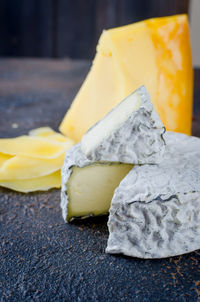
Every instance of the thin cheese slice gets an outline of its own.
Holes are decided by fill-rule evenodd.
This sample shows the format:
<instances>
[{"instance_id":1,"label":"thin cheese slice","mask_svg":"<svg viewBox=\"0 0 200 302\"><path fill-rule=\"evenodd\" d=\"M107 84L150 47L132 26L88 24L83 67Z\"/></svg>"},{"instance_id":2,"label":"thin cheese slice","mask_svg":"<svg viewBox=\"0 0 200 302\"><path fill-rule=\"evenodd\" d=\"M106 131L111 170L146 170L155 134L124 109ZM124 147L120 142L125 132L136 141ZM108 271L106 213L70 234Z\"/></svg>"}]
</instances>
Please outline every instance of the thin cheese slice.
<instances>
[{"instance_id":1,"label":"thin cheese slice","mask_svg":"<svg viewBox=\"0 0 200 302\"><path fill-rule=\"evenodd\" d=\"M15 156L5 161L3 165L1 166L0 171L0 179L8 180L17 179L23 179L34 178L44 176L52 173L60 169L61 169L62 165L63 165L65 156L65 152L64 152L56 158L50 159L28 158L30 157Z\"/></svg>"},{"instance_id":2,"label":"thin cheese slice","mask_svg":"<svg viewBox=\"0 0 200 302\"><path fill-rule=\"evenodd\" d=\"M53 128L47 127L40 127L42 128L37 128L30 131L29 130L29 135L32 136L36 136L43 137L55 140L59 142L67 142L72 145L74 144L73 140L72 140L65 136L60 133L57 132L52 129Z\"/></svg>"},{"instance_id":3,"label":"thin cheese slice","mask_svg":"<svg viewBox=\"0 0 200 302\"><path fill-rule=\"evenodd\" d=\"M57 133L57 132L52 129L53 128L47 127L42 127L34 129L33 129L29 131L29 135L32 136L34 136L47 137Z\"/></svg>"},{"instance_id":4,"label":"thin cheese slice","mask_svg":"<svg viewBox=\"0 0 200 302\"><path fill-rule=\"evenodd\" d=\"M15 180L17 179L9 180L0 180L0 186L8 188L17 191L25 193L36 191L45 191L50 189L51 188L60 188L61 184L61 178L60 171L58 171L53 173L46 176L31 179Z\"/></svg>"},{"instance_id":5,"label":"thin cheese slice","mask_svg":"<svg viewBox=\"0 0 200 302\"><path fill-rule=\"evenodd\" d=\"M54 140L58 142L61 142L66 143L71 146L74 145L74 141L71 139L59 133L54 133L56 134L49 135L47 138Z\"/></svg>"},{"instance_id":6,"label":"thin cheese slice","mask_svg":"<svg viewBox=\"0 0 200 302\"><path fill-rule=\"evenodd\" d=\"M47 190L54 187L59 188L61 185L60 170L63 164L66 150L71 148L74 142L70 139L48 127L44 127L40 128L34 129L29 132L29 136L24 136L8 139L0 139L0 149L2 153L0 153L0 186L6 187L21 192L28 192L40 190Z\"/></svg>"},{"instance_id":7,"label":"thin cheese slice","mask_svg":"<svg viewBox=\"0 0 200 302\"><path fill-rule=\"evenodd\" d=\"M5 162L11 158L13 157L11 156L6 154L0 153L0 170L1 168L4 164L5 163L7 163Z\"/></svg>"},{"instance_id":8,"label":"thin cheese slice","mask_svg":"<svg viewBox=\"0 0 200 302\"><path fill-rule=\"evenodd\" d=\"M67 147L68 146L64 144L51 139L38 137L28 136L19 136L21 137L0 139L0 152L11 155L17 155L30 157L37 158L42 158L49 159L58 157L61 154L65 151Z\"/></svg>"},{"instance_id":9,"label":"thin cheese slice","mask_svg":"<svg viewBox=\"0 0 200 302\"><path fill-rule=\"evenodd\" d=\"M73 143L74 144L72 140L68 138L48 127L44 127L29 131L29 135L39 137L50 138L51 140L66 143L63 146L63 152L55 158L47 159L43 158L39 158L29 157L19 155L13 156L1 153L0 156L0 179L8 180L17 179L26 179L39 177L47 175L52 173L60 169L64 163L65 153L66 150L72 147Z\"/></svg>"}]
</instances>

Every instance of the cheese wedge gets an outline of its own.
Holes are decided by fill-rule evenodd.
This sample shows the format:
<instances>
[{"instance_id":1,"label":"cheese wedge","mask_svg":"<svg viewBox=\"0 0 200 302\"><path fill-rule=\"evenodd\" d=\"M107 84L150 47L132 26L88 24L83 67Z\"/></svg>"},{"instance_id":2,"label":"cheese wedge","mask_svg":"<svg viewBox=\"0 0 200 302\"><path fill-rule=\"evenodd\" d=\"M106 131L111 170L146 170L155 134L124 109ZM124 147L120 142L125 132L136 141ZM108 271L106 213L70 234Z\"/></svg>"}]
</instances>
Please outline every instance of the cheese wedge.
<instances>
[{"instance_id":1,"label":"cheese wedge","mask_svg":"<svg viewBox=\"0 0 200 302\"><path fill-rule=\"evenodd\" d=\"M168 132L164 135L166 142L166 150L162 162L157 165L147 165L135 166L123 180L115 191L111 204L108 226L109 228L109 237L106 252L111 253L121 253L125 255L142 258L161 258L175 256L190 252L200 248L200 139L173 132Z\"/></svg>"},{"instance_id":2,"label":"cheese wedge","mask_svg":"<svg viewBox=\"0 0 200 302\"><path fill-rule=\"evenodd\" d=\"M37 158L42 158L46 159L55 158L60 155L65 151L67 147L68 146L64 144L47 138L28 136L19 136L21 137L11 138L4 138L0 139L0 152L10 155L17 155L30 157Z\"/></svg>"},{"instance_id":3,"label":"cheese wedge","mask_svg":"<svg viewBox=\"0 0 200 302\"><path fill-rule=\"evenodd\" d=\"M144 86L142 86L125 99L112 110L101 120L92 127L83 137L81 143L81 148L83 152L88 158L94 162L101 161L120 162L134 164L157 163L161 161L165 146L163 135L165 129L151 102L148 94Z\"/></svg>"},{"instance_id":4,"label":"cheese wedge","mask_svg":"<svg viewBox=\"0 0 200 302\"><path fill-rule=\"evenodd\" d=\"M189 37L188 20L186 15L175 16L151 19L122 27L111 29L103 32L100 38L97 48L97 52L90 71L60 126L60 131L77 142L80 141L84 133L122 100L141 85L145 85L150 94L153 103L165 127L169 130L191 134L193 77L191 54Z\"/></svg>"},{"instance_id":5,"label":"cheese wedge","mask_svg":"<svg viewBox=\"0 0 200 302\"><path fill-rule=\"evenodd\" d=\"M44 191L48 190L52 188L60 188L61 184L61 178L60 171L58 171L51 174L41 177L29 179L24 179L0 180L0 186L7 188L24 193L32 192L37 191Z\"/></svg>"},{"instance_id":6,"label":"cheese wedge","mask_svg":"<svg viewBox=\"0 0 200 302\"><path fill-rule=\"evenodd\" d=\"M108 213L112 197L115 189L128 172L132 169L133 165L117 163L94 163L86 158L81 151L79 144L71 148L71 149L67 154L62 170L62 180L61 203L63 217L65 221L70 221L76 218L85 218L89 216L93 216L102 215Z\"/></svg>"}]
</instances>

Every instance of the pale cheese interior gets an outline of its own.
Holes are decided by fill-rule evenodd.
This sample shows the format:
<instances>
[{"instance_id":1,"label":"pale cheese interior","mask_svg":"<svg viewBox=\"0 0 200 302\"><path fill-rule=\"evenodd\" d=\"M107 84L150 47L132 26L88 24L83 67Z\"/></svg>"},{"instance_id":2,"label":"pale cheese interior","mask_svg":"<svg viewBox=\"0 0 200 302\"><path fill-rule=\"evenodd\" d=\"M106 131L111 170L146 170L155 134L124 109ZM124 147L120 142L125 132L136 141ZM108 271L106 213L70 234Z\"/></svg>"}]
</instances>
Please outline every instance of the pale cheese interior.
<instances>
[{"instance_id":1,"label":"pale cheese interior","mask_svg":"<svg viewBox=\"0 0 200 302\"><path fill-rule=\"evenodd\" d=\"M69 220L73 217L81 217L93 215L100 215L108 213L111 201L114 191L121 181L133 167L133 165L116 163L117 164L95 164L83 167L84 168L74 167L71 175L67 183L67 192L69 201L68 206L68 215L67 220Z\"/></svg>"},{"instance_id":2,"label":"pale cheese interior","mask_svg":"<svg viewBox=\"0 0 200 302\"><path fill-rule=\"evenodd\" d=\"M107 137L116 129L120 127L130 116L132 113L136 111L140 107L141 101L141 97L137 91L136 92L132 94L124 100L116 107L106 115L104 119L103 119L94 126L83 136L81 144L81 148L83 152L87 155Z\"/></svg>"}]
</instances>

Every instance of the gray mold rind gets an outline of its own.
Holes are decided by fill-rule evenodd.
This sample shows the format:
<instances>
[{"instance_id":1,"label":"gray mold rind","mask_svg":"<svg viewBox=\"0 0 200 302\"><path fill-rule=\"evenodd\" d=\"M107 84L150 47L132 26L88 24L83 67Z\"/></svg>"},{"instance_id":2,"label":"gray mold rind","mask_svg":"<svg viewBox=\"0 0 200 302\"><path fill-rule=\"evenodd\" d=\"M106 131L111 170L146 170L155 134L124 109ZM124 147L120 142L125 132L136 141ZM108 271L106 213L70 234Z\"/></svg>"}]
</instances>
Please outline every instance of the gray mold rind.
<instances>
[{"instance_id":1,"label":"gray mold rind","mask_svg":"<svg viewBox=\"0 0 200 302\"><path fill-rule=\"evenodd\" d=\"M150 100L149 95L144 86L141 86L137 91L141 97L142 100L140 108L136 111L120 126L115 130L102 142L88 154L86 154L87 158L93 161L106 161L127 163L134 164L152 164L161 162L165 147L163 136L165 129Z\"/></svg>"},{"instance_id":2,"label":"gray mold rind","mask_svg":"<svg viewBox=\"0 0 200 302\"><path fill-rule=\"evenodd\" d=\"M122 253L129 256L144 258L161 258L179 255L193 251L200 248L200 139L181 134L169 132L165 134L166 146L166 150L162 163L157 165L147 165L134 167L122 181L119 186L115 191L111 205L108 225L110 233L106 250L109 253Z\"/></svg>"}]
</instances>

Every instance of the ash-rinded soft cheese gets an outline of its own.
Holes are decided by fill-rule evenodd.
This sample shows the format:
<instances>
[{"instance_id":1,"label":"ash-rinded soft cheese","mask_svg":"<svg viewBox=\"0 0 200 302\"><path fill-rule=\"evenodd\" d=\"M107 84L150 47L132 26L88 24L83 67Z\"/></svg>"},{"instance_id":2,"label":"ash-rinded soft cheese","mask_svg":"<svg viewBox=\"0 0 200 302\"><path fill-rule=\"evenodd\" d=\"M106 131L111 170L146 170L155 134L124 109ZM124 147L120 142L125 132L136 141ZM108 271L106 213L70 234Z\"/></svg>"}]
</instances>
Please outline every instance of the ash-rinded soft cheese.
<instances>
[{"instance_id":1,"label":"ash-rinded soft cheese","mask_svg":"<svg viewBox=\"0 0 200 302\"><path fill-rule=\"evenodd\" d=\"M84 218L91 216L102 215L108 213L110 207L110 203L115 189L131 169L134 165L117 163L96 163L87 159L80 149L80 144L77 144L67 152L64 164L61 172L62 176L61 205L63 217L65 221L70 221L76 218Z\"/></svg>"},{"instance_id":2,"label":"ash-rinded soft cheese","mask_svg":"<svg viewBox=\"0 0 200 302\"><path fill-rule=\"evenodd\" d=\"M111 204L109 220L108 224L109 228L109 237L106 252L111 253L121 253L125 255L142 258L161 258L179 255L193 251L200 248L200 139L181 134L169 132L165 134L166 146L163 162L157 165L151 165L135 166L123 180L115 191Z\"/></svg>"},{"instance_id":3,"label":"ash-rinded soft cheese","mask_svg":"<svg viewBox=\"0 0 200 302\"><path fill-rule=\"evenodd\" d=\"M81 143L81 149L88 159L95 161L105 161L129 163L134 164L157 163L161 161L165 146L163 135L165 129L150 100L149 94L144 86L142 86L130 95L112 110L101 120L92 127L83 137Z\"/></svg>"}]
</instances>

